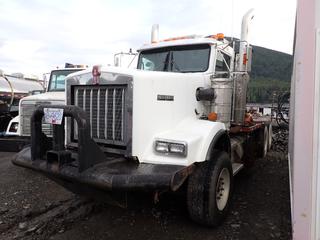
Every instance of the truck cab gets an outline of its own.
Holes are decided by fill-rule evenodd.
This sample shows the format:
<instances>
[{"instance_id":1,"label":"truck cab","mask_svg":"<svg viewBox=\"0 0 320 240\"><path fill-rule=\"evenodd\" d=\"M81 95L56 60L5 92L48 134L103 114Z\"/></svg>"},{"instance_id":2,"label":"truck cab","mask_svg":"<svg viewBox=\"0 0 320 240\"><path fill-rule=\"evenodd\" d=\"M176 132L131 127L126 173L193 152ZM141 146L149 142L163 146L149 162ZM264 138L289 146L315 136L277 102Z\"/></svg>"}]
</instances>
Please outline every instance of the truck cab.
<instances>
[{"instance_id":1,"label":"truck cab","mask_svg":"<svg viewBox=\"0 0 320 240\"><path fill-rule=\"evenodd\" d=\"M65 187L75 192L86 192L89 188L109 194L136 191L151 191L156 194L165 191L177 191L182 185L187 184L187 201L189 216L195 221L206 226L218 226L226 216L229 208L233 189L233 176L243 168L250 166L256 158L265 156L267 150L270 125L268 121L246 117L246 92L250 69L251 49L247 41L248 21L252 19L252 10L244 16L242 29L244 33L240 42L239 53L235 52L233 45L222 34L203 36L185 36L162 40L157 39L157 26L153 26L151 43L143 46L138 51L137 69L123 69L115 67L97 65L92 68L69 75L66 79L67 106L45 104L38 107L33 113L31 120L31 146L22 150L12 162L17 165L35 170L50 176ZM43 134L42 119L53 125L53 137L51 145Z\"/></svg>"}]
</instances>

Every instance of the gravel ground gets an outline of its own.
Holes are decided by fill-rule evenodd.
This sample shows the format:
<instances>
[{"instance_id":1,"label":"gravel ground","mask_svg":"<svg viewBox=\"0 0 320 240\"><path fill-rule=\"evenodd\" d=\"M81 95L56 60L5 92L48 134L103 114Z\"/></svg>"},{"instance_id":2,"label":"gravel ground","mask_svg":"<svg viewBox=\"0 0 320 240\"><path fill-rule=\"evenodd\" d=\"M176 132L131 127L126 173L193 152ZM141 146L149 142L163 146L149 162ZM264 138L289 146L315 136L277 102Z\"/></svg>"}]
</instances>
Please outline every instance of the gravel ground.
<instances>
[{"instance_id":1,"label":"gravel ground","mask_svg":"<svg viewBox=\"0 0 320 240\"><path fill-rule=\"evenodd\" d=\"M222 225L214 229L203 227L191 222L188 218L185 201L183 194L164 194L160 196L160 203L154 204L152 196L145 194L136 194L128 196L128 206L123 208L79 197L65 190L50 180L29 170L13 166L10 161L14 154L10 153L0 152L0 239L50 239L54 240L83 239L146 239L229 239L236 240L291 239L290 207L286 139L286 134L279 134L279 130L275 130L275 145L264 159L259 159L255 167L248 172L238 174L235 179L235 190L233 202L229 216Z\"/></svg>"}]
</instances>

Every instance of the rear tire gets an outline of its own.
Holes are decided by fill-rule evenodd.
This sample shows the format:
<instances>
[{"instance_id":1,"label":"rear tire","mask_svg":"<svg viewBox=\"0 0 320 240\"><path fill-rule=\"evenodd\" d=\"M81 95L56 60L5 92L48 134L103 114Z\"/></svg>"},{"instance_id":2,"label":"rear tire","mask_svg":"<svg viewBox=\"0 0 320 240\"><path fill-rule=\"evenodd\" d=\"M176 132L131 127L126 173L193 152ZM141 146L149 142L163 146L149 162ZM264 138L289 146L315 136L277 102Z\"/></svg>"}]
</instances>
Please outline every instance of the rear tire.
<instances>
[{"instance_id":1,"label":"rear tire","mask_svg":"<svg viewBox=\"0 0 320 240\"><path fill-rule=\"evenodd\" d=\"M272 137L273 133L272 126L271 122L268 126L268 152L271 148L272 144Z\"/></svg>"},{"instance_id":2,"label":"rear tire","mask_svg":"<svg viewBox=\"0 0 320 240\"><path fill-rule=\"evenodd\" d=\"M268 139L269 134L268 133L269 131L267 125L266 125L261 129L259 130L258 137L258 157L263 158L265 157L268 151L268 145L269 137Z\"/></svg>"},{"instance_id":3,"label":"rear tire","mask_svg":"<svg viewBox=\"0 0 320 240\"><path fill-rule=\"evenodd\" d=\"M224 152L215 150L211 160L199 164L195 170L189 178L187 194L187 203L189 215L192 220L203 225L210 226L218 226L226 217L229 209L233 190L233 174L231 162L228 154Z\"/></svg>"}]
</instances>

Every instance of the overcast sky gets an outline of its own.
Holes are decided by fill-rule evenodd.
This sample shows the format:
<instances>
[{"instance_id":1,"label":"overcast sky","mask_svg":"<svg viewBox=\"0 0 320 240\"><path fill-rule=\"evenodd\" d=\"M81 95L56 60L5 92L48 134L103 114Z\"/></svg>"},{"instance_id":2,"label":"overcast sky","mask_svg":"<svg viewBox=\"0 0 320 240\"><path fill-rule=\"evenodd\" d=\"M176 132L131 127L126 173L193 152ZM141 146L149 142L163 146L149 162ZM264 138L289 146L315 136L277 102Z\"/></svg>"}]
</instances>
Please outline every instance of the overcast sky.
<instances>
[{"instance_id":1,"label":"overcast sky","mask_svg":"<svg viewBox=\"0 0 320 240\"><path fill-rule=\"evenodd\" d=\"M66 61L77 64L113 64L113 53L127 51L131 48L135 50L145 43L150 42L150 33L152 24L156 23L160 25L159 39L183 35L198 34L213 34L221 32L228 36L240 37L241 23L242 16L251 8L255 8L255 16L250 35L252 44L292 54L293 37L296 5L295 0L181 0L177 1L171 0L135 0L92 0L88 1L74 0L0 0L0 68L7 73L18 72L41 75L58 66L63 66Z\"/></svg>"}]
</instances>

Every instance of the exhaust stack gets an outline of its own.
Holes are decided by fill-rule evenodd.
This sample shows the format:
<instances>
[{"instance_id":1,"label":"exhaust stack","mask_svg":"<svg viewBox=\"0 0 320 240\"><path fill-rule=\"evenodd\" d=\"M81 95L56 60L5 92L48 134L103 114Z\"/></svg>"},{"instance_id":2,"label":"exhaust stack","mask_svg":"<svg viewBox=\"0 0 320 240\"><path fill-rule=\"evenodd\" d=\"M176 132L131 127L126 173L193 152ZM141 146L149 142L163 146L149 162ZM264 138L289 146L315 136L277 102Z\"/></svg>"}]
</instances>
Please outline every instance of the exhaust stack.
<instances>
[{"instance_id":1,"label":"exhaust stack","mask_svg":"<svg viewBox=\"0 0 320 240\"><path fill-rule=\"evenodd\" d=\"M241 34L240 44L239 53L239 71L246 71L247 69L247 50L249 46L248 38L249 33L250 25L251 20L254 18L254 9L250 9L243 17L242 21Z\"/></svg>"},{"instance_id":2,"label":"exhaust stack","mask_svg":"<svg viewBox=\"0 0 320 240\"><path fill-rule=\"evenodd\" d=\"M158 24L154 24L152 27L151 36L151 43L155 43L159 41L159 26Z\"/></svg>"},{"instance_id":3,"label":"exhaust stack","mask_svg":"<svg viewBox=\"0 0 320 240\"><path fill-rule=\"evenodd\" d=\"M254 9L250 9L244 16L242 20L241 40L240 41L239 55L237 71L234 75L234 114L233 116L234 124L239 125L243 125L244 121L246 108L247 86L249 81L248 68L248 62L251 62L251 55L248 50L250 48L248 40L249 30L250 23L254 16L253 13Z\"/></svg>"}]
</instances>

